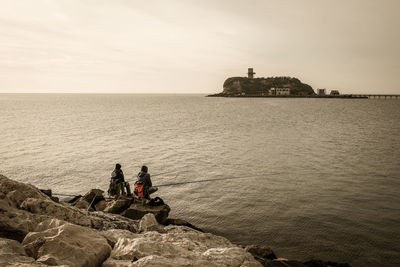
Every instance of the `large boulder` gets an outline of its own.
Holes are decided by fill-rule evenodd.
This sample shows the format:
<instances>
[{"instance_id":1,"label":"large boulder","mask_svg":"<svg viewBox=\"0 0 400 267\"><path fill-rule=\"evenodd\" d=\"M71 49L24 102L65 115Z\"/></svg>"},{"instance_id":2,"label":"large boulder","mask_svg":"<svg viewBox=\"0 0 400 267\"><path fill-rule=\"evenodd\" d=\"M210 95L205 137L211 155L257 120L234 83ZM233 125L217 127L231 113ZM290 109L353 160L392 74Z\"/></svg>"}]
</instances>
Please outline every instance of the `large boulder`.
<instances>
[{"instance_id":1,"label":"large boulder","mask_svg":"<svg viewBox=\"0 0 400 267\"><path fill-rule=\"evenodd\" d=\"M96 204L101 201L105 201L103 194L105 192L99 189L91 189L90 191L83 196L78 199L74 200L71 200L73 205L74 206L80 209L88 210L93 211Z\"/></svg>"},{"instance_id":2,"label":"large boulder","mask_svg":"<svg viewBox=\"0 0 400 267\"><path fill-rule=\"evenodd\" d=\"M133 220L120 215L101 212L92 212L91 211L90 216L92 219L93 224L92 227L96 229L102 230L117 229L128 230L134 233L137 232L139 220Z\"/></svg>"},{"instance_id":3,"label":"large boulder","mask_svg":"<svg viewBox=\"0 0 400 267\"><path fill-rule=\"evenodd\" d=\"M46 265L36 262L34 258L28 256L25 251L23 246L17 241L8 239L0 238L0 266L26 266L26 267L30 266L34 267L39 266L45 267Z\"/></svg>"},{"instance_id":4,"label":"large boulder","mask_svg":"<svg viewBox=\"0 0 400 267\"><path fill-rule=\"evenodd\" d=\"M139 232L155 231L160 232L165 232L165 231L162 226L158 223L154 215L155 214L149 213L145 215L144 215L140 221L139 224Z\"/></svg>"},{"instance_id":5,"label":"large boulder","mask_svg":"<svg viewBox=\"0 0 400 267\"><path fill-rule=\"evenodd\" d=\"M104 191L99 189L92 189L81 198L89 203L96 203L100 201L105 199L103 195Z\"/></svg>"},{"instance_id":6,"label":"large boulder","mask_svg":"<svg viewBox=\"0 0 400 267\"><path fill-rule=\"evenodd\" d=\"M134 220L138 220L142 218L145 214L150 213L154 214L158 222L162 224L166 224L167 223L168 215L170 211L170 207L166 204L158 206L142 205L141 203L135 202L127 209L122 213L120 214L126 217L130 218Z\"/></svg>"},{"instance_id":7,"label":"large boulder","mask_svg":"<svg viewBox=\"0 0 400 267\"><path fill-rule=\"evenodd\" d=\"M119 214L126 210L126 209L130 207L130 206L133 202L133 198L120 196L120 198L107 202L107 206L106 207L103 211L107 213Z\"/></svg>"},{"instance_id":8,"label":"large boulder","mask_svg":"<svg viewBox=\"0 0 400 267\"><path fill-rule=\"evenodd\" d=\"M91 227L92 223L91 218L86 214L82 211L74 207L67 206L62 204L53 202L54 201L39 199L32 198L28 198L21 204L21 208L31 213L44 215L46 214L50 215L55 218L66 221L83 226Z\"/></svg>"},{"instance_id":9,"label":"large boulder","mask_svg":"<svg viewBox=\"0 0 400 267\"><path fill-rule=\"evenodd\" d=\"M76 225L55 219L51 219L43 222L38 225L37 232L30 232L25 238L22 243L28 255L34 258L39 262L49 265L89 266L99 266L110 256L111 248L107 241L99 232L89 228Z\"/></svg>"},{"instance_id":10,"label":"large boulder","mask_svg":"<svg viewBox=\"0 0 400 267\"><path fill-rule=\"evenodd\" d=\"M85 210L89 210L90 209L89 207L90 203L85 200L86 199L80 198L75 204L74 202L74 206L77 208Z\"/></svg>"},{"instance_id":11,"label":"large boulder","mask_svg":"<svg viewBox=\"0 0 400 267\"><path fill-rule=\"evenodd\" d=\"M124 238L130 238L132 239L140 237L140 234L134 233L131 232L131 231L119 229L109 229L111 230L101 231L100 234L104 237L105 237L110 245L110 246L114 248L115 244L117 243L119 239Z\"/></svg>"},{"instance_id":12,"label":"large boulder","mask_svg":"<svg viewBox=\"0 0 400 267\"><path fill-rule=\"evenodd\" d=\"M132 266L132 261L134 261L134 266L262 266L259 262L254 259L251 254L222 237L200 232L186 227L178 226L168 226L165 233L159 233L154 231L146 232L135 238L119 238L115 245L110 257L107 261L103 263L103 267L118 266Z\"/></svg>"},{"instance_id":13,"label":"large boulder","mask_svg":"<svg viewBox=\"0 0 400 267\"><path fill-rule=\"evenodd\" d=\"M45 220L50 218L49 216L32 214L28 212L21 210L17 209L13 207L15 203L3 195L4 199L0 197L0 237L22 241L23 239L29 232L34 230L37 224Z\"/></svg>"},{"instance_id":14,"label":"large boulder","mask_svg":"<svg viewBox=\"0 0 400 267\"><path fill-rule=\"evenodd\" d=\"M107 201L103 200L100 201L94 205L94 209L97 211L104 211L104 210L107 206Z\"/></svg>"},{"instance_id":15,"label":"large boulder","mask_svg":"<svg viewBox=\"0 0 400 267\"><path fill-rule=\"evenodd\" d=\"M10 179L0 174L0 193L7 196L11 203L14 207L18 207L26 198L48 199L50 198L43 193L37 188L32 185L18 182Z\"/></svg>"}]
</instances>

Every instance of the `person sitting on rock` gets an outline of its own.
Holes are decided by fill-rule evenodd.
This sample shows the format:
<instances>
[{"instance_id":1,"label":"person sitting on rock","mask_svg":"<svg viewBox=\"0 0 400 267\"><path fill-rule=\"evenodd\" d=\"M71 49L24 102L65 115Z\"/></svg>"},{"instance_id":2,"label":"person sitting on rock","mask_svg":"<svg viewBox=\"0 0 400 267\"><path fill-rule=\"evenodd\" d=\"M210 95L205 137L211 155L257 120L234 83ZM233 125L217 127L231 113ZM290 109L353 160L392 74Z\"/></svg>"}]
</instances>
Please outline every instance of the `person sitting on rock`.
<instances>
[{"instance_id":1,"label":"person sitting on rock","mask_svg":"<svg viewBox=\"0 0 400 267\"><path fill-rule=\"evenodd\" d=\"M121 165L117 163L114 170L111 175L111 177L116 188L115 190L116 196L119 196L121 193L124 194L124 185L125 181L123 172L121 168Z\"/></svg>"},{"instance_id":2,"label":"person sitting on rock","mask_svg":"<svg viewBox=\"0 0 400 267\"><path fill-rule=\"evenodd\" d=\"M157 191L158 189L157 187L153 187L151 179L148 170L147 166L142 166L140 171L137 176L138 179L135 184L135 192L139 197L149 199L151 194Z\"/></svg>"}]
</instances>

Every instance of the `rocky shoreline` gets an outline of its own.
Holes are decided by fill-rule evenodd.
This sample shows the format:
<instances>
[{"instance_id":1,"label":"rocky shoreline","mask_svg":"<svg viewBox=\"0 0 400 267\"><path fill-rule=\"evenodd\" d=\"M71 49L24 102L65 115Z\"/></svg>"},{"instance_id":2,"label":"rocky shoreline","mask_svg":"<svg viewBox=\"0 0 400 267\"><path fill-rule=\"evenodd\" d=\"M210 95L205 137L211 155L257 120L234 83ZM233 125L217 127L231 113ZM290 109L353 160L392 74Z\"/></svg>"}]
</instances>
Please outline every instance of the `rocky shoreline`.
<instances>
[{"instance_id":1,"label":"rocky shoreline","mask_svg":"<svg viewBox=\"0 0 400 267\"><path fill-rule=\"evenodd\" d=\"M102 266L106 267L127 266L265 266L310 266L314 267L331 266L350 266L347 264L314 260L302 262L278 258L270 248L261 246L251 246L243 247L233 244L226 238L202 231L184 220L167 218L171 207L165 204L155 206L143 205L131 197L122 197L109 200L105 199L101 190L93 189L83 196L67 199L62 203L47 190L42 191L32 185L21 183L0 175L0 266Z\"/></svg>"}]
</instances>

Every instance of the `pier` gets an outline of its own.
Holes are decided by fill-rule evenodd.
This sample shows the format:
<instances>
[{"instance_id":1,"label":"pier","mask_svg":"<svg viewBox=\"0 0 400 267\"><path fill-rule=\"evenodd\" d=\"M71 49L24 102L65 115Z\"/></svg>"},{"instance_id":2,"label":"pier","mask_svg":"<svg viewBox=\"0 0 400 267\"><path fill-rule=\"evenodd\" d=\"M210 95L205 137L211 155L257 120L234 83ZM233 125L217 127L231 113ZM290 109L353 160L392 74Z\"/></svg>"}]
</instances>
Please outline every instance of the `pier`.
<instances>
[{"instance_id":1,"label":"pier","mask_svg":"<svg viewBox=\"0 0 400 267\"><path fill-rule=\"evenodd\" d=\"M400 94L347 94L344 96L349 96L355 98L360 98L377 99L400 99Z\"/></svg>"}]
</instances>

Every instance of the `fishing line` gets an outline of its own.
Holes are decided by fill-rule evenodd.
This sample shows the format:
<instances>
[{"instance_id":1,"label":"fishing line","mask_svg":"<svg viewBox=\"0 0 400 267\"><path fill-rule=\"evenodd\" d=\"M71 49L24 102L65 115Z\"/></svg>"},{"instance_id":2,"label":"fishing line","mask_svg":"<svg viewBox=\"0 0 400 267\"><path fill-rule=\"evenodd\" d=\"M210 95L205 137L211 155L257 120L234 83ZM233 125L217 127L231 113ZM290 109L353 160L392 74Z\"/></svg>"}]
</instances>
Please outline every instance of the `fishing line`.
<instances>
[{"instance_id":1,"label":"fishing line","mask_svg":"<svg viewBox=\"0 0 400 267\"><path fill-rule=\"evenodd\" d=\"M199 180L191 181L181 182L166 184L157 185L156 187L171 186L187 184L194 183L210 182L217 181L225 180L242 179L257 178L266 175L257 175L259 176L244 177L246 176L235 177L231 177L219 178L211 179Z\"/></svg>"},{"instance_id":2,"label":"fishing line","mask_svg":"<svg viewBox=\"0 0 400 267\"><path fill-rule=\"evenodd\" d=\"M242 179L249 179L253 178L266 177L274 175L280 175L283 173L271 173L267 174L263 174L252 176L245 176L231 177L219 178L209 179L199 180L180 182L166 184L156 185L156 187L161 187L174 186L187 184L196 183L210 182L227 180ZM53 195L72 197L78 196L76 195L67 194L59 193L53 193ZM157 175L167 174L165 173L159 173L161 174L152 175L152 177L153 177ZM171 173L173 172L168 172Z\"/></svg>"}]
</instances>

